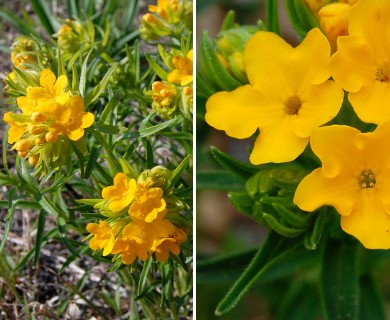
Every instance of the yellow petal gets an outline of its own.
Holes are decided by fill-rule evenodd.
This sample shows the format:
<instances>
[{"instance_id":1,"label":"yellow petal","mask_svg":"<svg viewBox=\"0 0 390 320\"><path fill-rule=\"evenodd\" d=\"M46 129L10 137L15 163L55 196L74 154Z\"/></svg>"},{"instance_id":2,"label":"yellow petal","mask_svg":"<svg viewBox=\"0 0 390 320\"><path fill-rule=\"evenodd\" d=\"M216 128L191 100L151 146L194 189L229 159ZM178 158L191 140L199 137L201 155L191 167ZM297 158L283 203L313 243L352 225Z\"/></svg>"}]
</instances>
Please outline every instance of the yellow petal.
<instances>
[{"instance_id":1,"label":"yellow petal","mask_svg":"<svg viewBox=\"0 0 390 320\"><path fill-rule=\"evenodd\" d=\"M249 81L257 90L275 96L279 96L283 100L293 95L300 95L307 85L312 84L318 84L327 80L330 76L329 64L330 54L330 46L325 36L317 28L311 30L299 46L294 49L281 38L273 33L261 31L255 34L248 42L245 49L245 64Z\"/></svg>"},{"instance_id":2,"label":"yellow petal","mask_svg":"<svg viewBox=\"0 0 390 320\"><path fill-rule=\"evenodd\" d=\"M374 48L364 39L359 36L338 37L338 51L332 56L330 65L333 79L348 92L356 92L365 86L375 81L376 64L374 54Z\"/></svg>"},{"instance_id":3,"label":"yellow petal","mask_svg":"<svg viewBox=\"0 0 390 320\"><path fill-rule=\"evenodd\" d=\"M77 141L78 140L84 136L84 129L82 128L81 128L68 132L67 136L73 141Z\"/></svg>"},{"instance_id":4,"label":"yellow petal","mask_svg":"<svg viewBox=\"0 0 390 320\"><path fill-rule=\"evenodd\" d=\"M290 59L288 59L293 50L291 46L281 38L275 34L270 32L261 31L254 34L250 39L246 45L244 59L248 78L250 83L257 88L272 95L278 96L284 89L282 88L288 88L290 84L285 75L291 67Z\"/></svg>"},{"instance_id":5,"label":"yellow petal","mask_svg":"<svg viewBox=\"0 0 390 320\"><path fill-rule=\"evenodd\" d=\"M322 170L325 177L332 178L339 174L348 174L353 177L357 177L360 173L362 169L358 159L361 159L360 152L354 143L353 143L360 131L352 127L340 125L334 125L316 129L312 134L310 143L313 151L322 161Z\"/></svg>"},{"instance_id":6,"label":"yellow petal","mask_svg":"<svg viewBox=\"0 0 390 320\"><path fill-rule=\"evenodd\" d=\"M218 92L210 97L206 104L206 114L205 119L208 124L220 130L224 130L229 136L241 139L249 137L260 127L261 123L277 123L283 115L283 104L277 100L271 100L255 91L249 84L238 88L231 92Z\"/></svg>"},{"instance_id":7,"label":"yellow petal","mask_svg":"<svg viewBox=\"0 0 390 320\"><path fill-rule=\"evenodd\" d=\"M90 233L95 234L99 233L100 228L99 224L93 223L89 223L86 228L86 230Z\"/></svg>"},{"instance_id":8,"label":"yellow petal","mask_svg":"<svg viewBox=\"0 0 390 320\"><path fill-rule=\"evenodd\" d=\"M110 239L107 239L105 244L104 245L103 256L106 256L111 253L114 246L115 241L113 236L111 236Z\"/></svg>"},{"instance_id":9,"label":"yellow petal","mask_svg":"<svg viewBox=\"0 0 390 320\"><path fill-rule=\"evenodd\" d=\"M54 86L55 80L56 82L56 77L52 71L48 69L44 69L41 73L40 78L40 83L41 87L46 88L44 89L49 89L50 92L53 93Z\"/></svg>"},{"instance_id":10,"label":"yellow petal","mask_svg":"<svg viewBox=\"0 0 390 320\"><path fill-rule=\"evenodd\" d=\"M88 112L83 112L84 113L81 113L82 120L81 118L82 124L82 128L87 128L91 126L94 122L94 115L92 113Z\"/></svg>"},{"instance_id":11,"label":"yellow petal","mask_svg":"<svg viewBox=\"0 0 390 320\"><path fill-rule=\"evenodd\" d=\"M34 109L36 105L36 102L33 100L25 96L21 96L16 99L16 100L19 107L22 110L23 114L30 115L34 112Z\"/></svg>"},{"instance_id":12,"label":"yellow petal","mask_svg":"<svg viewBox=\"0 0 390 320\"><path fill-rule=\"evenodd\" d=\"M250 162L254 164L259 164L271 162L279 163L291 161L298 157L304 150L309 141L309 138L300 138L292 132L291 125L291 117L285 116L281 121L273 126L268 126L260 129L260 134L255 142L253 150L250 156Z\"/></svg>"},{"instance_id":13,"label":"yellow petal","mask_svg":"<svg viewBox=\"0 0 390 320\"><path fill-rule=\"evenodd\" d=\"M374 187L373 189L362 189L353 208L353 212L347 217L341 217L341 226L343 230L357 238L367 249L390 249L390 215L386 213L377 194Z\"/></svg>"},{"instance_id":14,"label":"yellow petal","mask_svg":"<svg viewBox=\"0 0 390 320\"><path fill-rule=\"evenodd\" d=\"M335 207L339 214L345 216L350 214L358 197L360 189L355 178L341 176L333 178L325 178L320 167L304 178L298 186L294 196L294 203L302 210L311 212L324 205L331 205Z\"/></svg>"},{"instance_id":15,"label":"yellow petal","mask_svg":"<svg viewBox=\"0 0 390 320\"><path fill-rule=\"evenodd\" d=\"M68 84L68 80L66 76L65 75L61 75L57 80L54 86L55 88L55 94L58 96L62 94L65 90Z\"/></svg>"},{"instance_id":16,"label":"yellow petal","mask_svg":"<svg viewBox=\"0 0 390 320\"><path fill-rule=\"evenodd\" d=\"M369 1L358 1L354 6L351 12L349 27L349 33L353 35L358 35L370 41L373 48L379 53L388 52L389 46L388 38L390 7L390 2L386 0L371 0ZM367 23L362 23L363 21Z\"/></svg>"},{"instance_id":17,"label":"yellow petal","mask_svg":"<svg viewBox=\"0 0 390 320\"><path fill-rule=\"evenodd\" d=\"M344 93L342 89L333 81L329 80L322 84L312 86L310 94L307 99L303 99L302 105L299 111L299 116L292 120L292 131L298 136L304 138L309 137L314 129L319 126L330 121L336 116L340 109L343 101Z\"/></svg>"},{"instance_id":18,"label":"yellow petal","mask_svg":"<svg viewBox=\"0 0 390 320\"><path fill-rule=\"evenodd\" d=\"M361 90L357 92L349 93L348 97L356 113L361 120L365 122L374 123L378 124L390 120L390 87L389 83L383 83L379 81L374 81L367 86L362 88Z\"/></svg>"}]
</instances>

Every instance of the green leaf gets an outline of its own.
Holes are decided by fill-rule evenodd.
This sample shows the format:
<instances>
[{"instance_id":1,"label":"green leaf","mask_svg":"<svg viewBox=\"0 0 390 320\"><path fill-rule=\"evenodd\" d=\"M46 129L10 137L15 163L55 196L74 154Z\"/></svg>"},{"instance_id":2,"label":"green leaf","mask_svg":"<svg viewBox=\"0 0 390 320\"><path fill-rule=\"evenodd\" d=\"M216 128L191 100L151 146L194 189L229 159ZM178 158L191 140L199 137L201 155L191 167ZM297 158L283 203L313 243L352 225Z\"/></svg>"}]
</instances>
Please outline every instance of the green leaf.
<instances>
[{"instance_id":1,"label":"green leaf","mask_svg":"<svg viewBox=\"0 0 390 320\"><path fill-rule=\"evenodd\" d=\"M79 90L81 97L83 97L84 99L86 86L87 76L87 68L89 57L93 49L91 49L86 56L82 65L80 77L79 86ZM84 102L86 106L87 104L85 103L85 99Z\"/></svg>"},{"instance_id":2,"label":"green leaf","mask_svg":"<svg viewBox=\"0 0 390 320\"><path fill-rule=\"evenodd\" d=\"M236 253L224 255L224 256L207 259L198 259L196 267L197 282L209 283L210 282L222 282L231 281L237 278L244 270L248 265L255 255L258 250L257 248L255 249L251 249Z\"/></svg>"},{"instance_id":3,"label":"green leaf","mask_svg":"<svg viewBox=\"0 0 390 320\"><path fill-rule=\"evenodd\" d=\"M92 90L88 93L84 100L85 104L87 106L96 101L107 86L110 80L112 75L117 67L118 63L114 63L104 76L98 85Z\"/></svg>"},{"instance_id":4,"label":"green leaf","mask_svg":"<svg viewBox=\"0 0 390 320\"><path fill-rule=\"evenodd\" d=\"M177 117L174 118L168 121L166 121L157 125L140 129L139 132L141 137L145 137L148 136L153 135L160 131L170 127L174 127L175 126L181 122L181 118Z\"/></svg>"},{"instance_id":5,"label":"green leaf","mask_svg":"<svg viewBox=\"0 0 390 320\"><path fill-rule=\"evenodd\" d=\"M361 277L360 282L360 297L359 312L359 320L373 319L378 320L387 320L385 309L384 300L372 275L367 274Z\"/></svg>"},{"instance_id":6,"label":"green leaf","mask_svg":"<svg viewBox=\"0 0 390 320\"><path fill-rule=\"evenodd\" d=\"M41 249L44 235L44 229L47 216L47 212L45 210L41 210L39 216L38 220L37 233L36 237L35 248L34 265L36 266L38 262L39 258L40 250Z\"/></svg>"},{"instance_id":7,"label":"green leaf","mask_svg":"<svg viewBox=\"0 0 390 320\"><path fill-rule=\"evenodd\" d=\"M266 4L267 26L269 31L274 32L272 33L280 34L278 9L279 5L279 2L274 0L266 0Z\"/></svg>"},{"instance_id":8,"label":"green leaf","mask_svg":"<svg viewBox=\"0 0 390 320\"><path fill-rule=\"evenodd\" d=\"M310 31L312 28L319 27L319 23L311 13L304 1L300 0L286 0L285 5L286 3L286 8L289 19L294 28L297 32L301 38L305 37L308 31Z\"/></svg>"},{"instance_id":9,"label":"green leaf","mask_svg":"<svg viewBox=\"0 0 390 320\"><path fill-rule=\"evenodd\" d=\"M145 285L147 282L147 278L152 265L153 259L147 259L146 263L145 261L144 263L141 274L139 279L137 291L137 292L138 297L141 293L141 292L145 290Z\"/></svg>"},{"instance_id":10,"label":"green leaf","mask_svg":"<svg viewBox=\"0 0 390 320\"><path fill-rule=\"evenodd\" d=\"M31 0L31 3L34 10L37 16L39 17L40 21L50 35L54 34L60 27L60 23L55 19L53 14L50 11L48 7L46 2L42 0Z\"/></svg>"},{"instance_id":11,"label":"green leaf","mask_svg":"<svg viewBox=\"0 0 390 320\"><path fill-rule=\"evenodd\" d=\"M247 268L219 304L215 312L216 316L222 316L234 308L243 296L256 281L259 280L264 273L276 264L284 257L292 253L294 248L298 246L300 242L284 238L275 232L271 231L261 247Z\"/></svg>"},{"instance_id":12,"label":"green leaf","mask_svg":"<svg viewBox=\"0 0 390 320\"><path fill-rule=\"evenodd\" d=\"M145 57L147 60L149 64L149 65L152 69L158 76L160 79L165 80L167 79L167 71L166 71L156 62L154 60L151 56L146 53L145 52Z\"/></svg>"},{"instance_id":13,"label":"green leaf","mask_svg":"<svg viewBox=\"0 0 390 320\"><path fill-rule=\"evenodd\" d=\"M192 156L193 155L187 155L173 172L169 179L168 188L173 187L174 187L177 182L180 178L183 172L186 168Z\"/></svg>"},{"instance_id":14,"label":"green leaf","mask_svg":"<svg viewBox=\"0 0 390 320\"><path fill-rule=\"evenodd\" d=\"M259 169L258 167L242 162L221 151L215 147L211 146L210 149L213 156L218 162L221 165L227 170L235 175L242 180L245 181L257 172Z\"/></svg>"},{"instance_id":15,"label":"green leaf","mask_svg":"<svg viewBox=\"0 0 390 320\"><path fill-rule=\"evenodd\" d=\"M359 305L359 295L358 245L356 242L350 242L344 239L344 241L329 239L326 244L324 250L324 255L322 260L321 281L321 287L326 317L324 318L330 320L337 319L348 319L353 320L358 319Z\"/></svg>"},{"instance_id":16,"label":"green leaf","mask_svg":"<svg viewBox=\"0 0 390 320\"><path fill-rule=\"evenodd\" d=\"M38 37L38 33L35 30L31 25L31 24L25 21L24 19L20 18L12 12L4 8L0 8L0 17L6 21L10 23L23 34L28 35L33 35L37 37Z\"/></svg>"},{"instance_id":17,"label":"green leaf","mask_svg":"<svg viewBox=\"0 0 390 320\"><path fill-rule=\"evenodd\" d=\"M243 190L244 186L243 182L230 172L220 170L216 171L198 171L196 175L196 188L199 190L211 190L232 191L236 191Z\"/></svg>"},{"instance_id":18,"label":"green leaf","mask_svg":"<svg viewBox=\"0 0 390 320\"><path fill-rule=\"evenodd\" d=\"M235 12L234 10L230 10L226 15L220 29L220 32L225 31L227 30L235 27Z\"/></svg>"},{"instance_id":19,"label":"green leaf","mask_svg":"<svg viewBox=\"0 0 390 320\"><path fill-rule=\"evenodd\" d=\"M119 159L119 160L122 167L124 173L130 177L134 179L137 179L139 175L131 165L126 161L122 158Z\"/></svg>"}]
</instances>

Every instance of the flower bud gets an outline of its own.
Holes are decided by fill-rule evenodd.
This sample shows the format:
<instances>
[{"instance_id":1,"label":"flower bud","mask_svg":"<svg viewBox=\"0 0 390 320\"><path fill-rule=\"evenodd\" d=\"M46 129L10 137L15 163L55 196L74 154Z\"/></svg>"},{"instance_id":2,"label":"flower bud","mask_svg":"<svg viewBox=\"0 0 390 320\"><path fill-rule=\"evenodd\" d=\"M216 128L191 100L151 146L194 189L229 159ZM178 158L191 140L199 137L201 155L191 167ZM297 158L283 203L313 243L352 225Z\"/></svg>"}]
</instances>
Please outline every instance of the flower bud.
<instances>
[{"instance_id":1,"label":"flower bud","mask_svg":"<svg viewBox=\"0 0 390 320\"><path fill-rule=\"evenodd\" d=\"M29 157L28 161L31 166L34 167L36 166L39 160L40 156L39 154L31 154Z\"/></svg>"},{"instance_id":2,"label":"flower bud","mask_svg":"<svg viewBox=\"0 0 390 320\"><path fill-rule=\"evenodd\" d=\"M146 188L159 187L163 188L165 184L168 180L170 177L172 173L166 168L161 166L157 166L153 168L152 169L143 171L140 175L137 182L140 184L144 185Z\"/></svg>"},{"instance_id":3,"label":"flower bud","mask_svg":"<svg viewBox=\"0 0 390 320\"><path fill-rule=\"evenodd\" d=\"M228 71L231 74L237 79L244 83L248 82L245 69L244 60L244 52L245 46L247 42L258 29L254 27L242 26L243 27L234 28L223 31L219 34L216 40L216 49L217 55L219 60L222 64Z\"/></svg>"},{"instance_id":4,"label":"flower bud","mask_svg":"<svg viewBox=\"0 0 390 320\"><path fill-rule=\"evenodd\" d=\"M53 132L47 132L45 136L46 141L50 143L53 143L57 141L58 137L57 133Z\"/></svg>"},{"instance_id":5,"label":"flower bud","mask_svg":"<svg viewBox=\"0 0 390 320\"><path fill-rule=\"evenodd\" d=\"M175 86L169 83L165 83L157 81L152 84L152 90L151 92L153 101L152 104L152 108L156 111L158 115L165 119L169 119L173 117L177 108L176 98L177 96L177 90Z\"/></svg>"},{"instance_id":6,"label":"flower bud","mask_svg":"<svg viewBox=\"0 0 390 320\"><path fill-rule=\"evenodd\" d=\"M348 29L350 12L352 7L351 5L344 3L333 3L323 7L319 12L319 16L320 22L321 27L327 37L334 52L337 48L337 37L342 36L348 35Z\"/></svg>"},{"instance_id":7,"label":"flower bud","mask_svg":"<svg viewBox=\"0 0 390 320\"><path fill-rule=\"evenodd\" d=\"M20 152L24 152L29 153L27 152L31 149L31 145L29 141L25 139L22 139L15 143L15 144L12 149L15 149Z\"/></svg>"},{"instance_id":8,"label":"flower bud","mask_svg":"<svg viewBox=\"0 0 390 320\"><path fill-rule=\"evenodd\" d=\"M45 115L41 114L43 113L37 112L33 112L31 116L31 120L36 123L40 123L45 121L46 119Z\"/></svg>"}]
</instances>

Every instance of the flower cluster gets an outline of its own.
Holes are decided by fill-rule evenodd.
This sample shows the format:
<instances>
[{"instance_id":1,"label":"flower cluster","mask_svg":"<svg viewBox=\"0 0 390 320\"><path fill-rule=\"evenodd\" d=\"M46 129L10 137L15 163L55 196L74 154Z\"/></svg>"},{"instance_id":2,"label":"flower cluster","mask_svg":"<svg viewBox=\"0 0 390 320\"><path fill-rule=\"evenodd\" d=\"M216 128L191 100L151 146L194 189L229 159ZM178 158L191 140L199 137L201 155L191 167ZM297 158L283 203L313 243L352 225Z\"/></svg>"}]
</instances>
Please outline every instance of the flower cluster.
<instances>
[{"instance_id":1,"label":"flower cluster","mask_svg":"<svg viewBox=\"0 0 390 320\"><path fill-rule=\"evenodd\" d=\"M172 50L168 54L160 49L160 53L169 71L163 81L157 81L152 84L152 90L144 92L145 94L152 97L152 107L155 112L164 119L169 119L174 118L179 110L187 119L192 119L193 101L193 50L191 49L187 52L184 50Z\"/></svg>"},{"instance_id":2,"label":"flower cluster","mask_svg":"<svg viewBox=\"0 0 390 320\"><path fill-rule=\"evenodd\" d=\"M78 51L82 48L85 52L94 41L94 32L93 28L88 28L82 21L66 19L65 22L54 36L57 38L57 43L62 52L62 56L65 61L70 59L74 53ZM84 45L84 47L81 46Z\"/></svg>"},{"instance_id":3,"label":"flower cluster","mask_svg":"<svg viewBox=\"0 0 390 320\"><path fill-rule=\"evenodd\" d=\"M15 145L11 148L17 150L20 157L27 158L32 166L38 166L43 162L59 161L62 153L66 152L68 145L67 141L64 137L74 141L81 139L84 135L84 129L90 127L94 121L94 115L84 110L84 102L80 96L67 90L68 82L66 75L60 75L57 80L53 72L48 69L44 69L41 73L39 78L40 86L34 87L30 86L26 88L26 95L18 97L16 100L21 113L6 112L3 120L11 126L8 133L8 143Z\"/></svg>"},{"instance_id":4,"label":"flower cluster","mask_svg":"<svg viewBox=\"0 0 390 320\"><path fill-rule=\"evenodd\" d=\"M341 227L345 232L354 236L368 249L390 249L390 206L388 195L390 182L389 155L386 144L390 136L390 86L390 53L388 47L388 38L390 2L379 0L359 0L328 4L319 11L320 21L331 10L347 6L346 21L342 31L326 27L327 23L321 24L328 40L317 27L311 30L301 44L294 49L273 33L260 31L254 34L245 46L244 61L249 83L230 92L218 92L210 97L206 105L206 121L215 128L226 131L228 135L240 139L250 137L259 130L250 159L253 164L261 164L271 162L279 163L293 161L300 155L312 157L311 151L322 161L322 167L316 169L302 180L295 191L294 202L300 209L312 212L325 205L332 205L341 216ZM333 120L339 124L320 127L336 117L341 107L348 117L340 116ZM337 39L337 51L331 55L330 44ZM353 124L359 128L352 127L353 110L359 119ZM348 101L343 102L344 92L348 94ZM368 123L379 125L374 131ZM340 22L338 17L331 20L336 24ZM311 150L305 149L310 141Z\"/></svg>"},{"instance_id":5,"label":"flower cluster","mask_svg":"<svg viewBox=\"0 0 390 320\"><path fill-rule=\"evenodd\" d=\"M142 17L140 30L141 36L144 40L156 40L164 36L169 36L178 38L181 38L183 32L187 29L192 29L192 2L187 0L157 0L157 5L149 5L149 12Z\"/></svg>"},{"instance_id":6,"label":"flower cluster","mask_svg":"<svg viewBox=\"0 0 390 320\"><path fill-rule=\"evenodd\" d=\"M121 258L122 263L127 265L132 263L137 259L145 261L155 254L158 261L163 262L167 260L170 254L178 255L180 251L180 245L187 240L187 229L183 226L178 225L173 212L175 208L169 208L167 204L169 190L164 190L165 184L165 176L170 173L164 168L158 167L142 174L136 180L121 172L116 174L114 178L114 185L102 189L102 199L95 205L103 215L107 217L106 221L102 220L98 223L88 223L87 229L93 236L89 243L91 250L103 250L103 255L114 254L114 260ZM178 203L174 200L173 205L177 208ZM149 177L145 180L145 174Z\"/></svg>"}]
</instances>

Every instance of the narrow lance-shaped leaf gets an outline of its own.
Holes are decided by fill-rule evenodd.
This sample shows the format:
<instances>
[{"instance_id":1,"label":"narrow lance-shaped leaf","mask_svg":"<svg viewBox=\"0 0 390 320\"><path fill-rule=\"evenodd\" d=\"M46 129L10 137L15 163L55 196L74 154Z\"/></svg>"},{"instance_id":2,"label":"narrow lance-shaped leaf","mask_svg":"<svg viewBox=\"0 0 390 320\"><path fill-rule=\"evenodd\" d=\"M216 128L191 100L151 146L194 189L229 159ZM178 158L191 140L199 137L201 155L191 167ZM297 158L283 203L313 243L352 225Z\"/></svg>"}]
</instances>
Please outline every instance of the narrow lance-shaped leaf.
<instances>
[{"instance_id":1,"label":"narrow lance-shaped leaf","mask_svg":"<svg viewBox=\"0 0 390 320\"><path fill-rule=\"evenodd\" d=\"M338 319L344 319L357 320L359 309L359 285L358 248L358 244L355 242L344 241L329 239L324 248L324 253L322 261L321 280L321 288L324 306L325 315L325 319L329 320Z\"/></svg>"}]
</instances>

